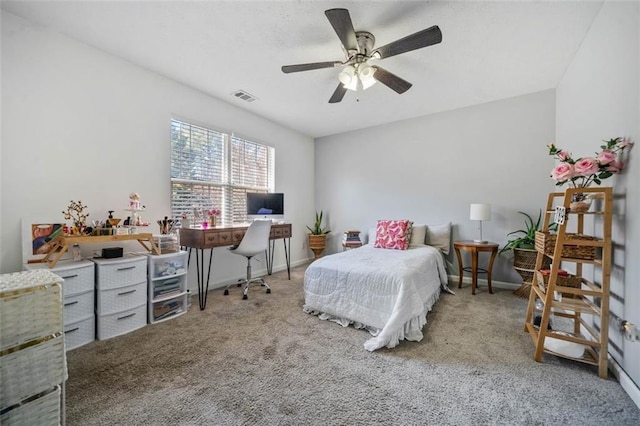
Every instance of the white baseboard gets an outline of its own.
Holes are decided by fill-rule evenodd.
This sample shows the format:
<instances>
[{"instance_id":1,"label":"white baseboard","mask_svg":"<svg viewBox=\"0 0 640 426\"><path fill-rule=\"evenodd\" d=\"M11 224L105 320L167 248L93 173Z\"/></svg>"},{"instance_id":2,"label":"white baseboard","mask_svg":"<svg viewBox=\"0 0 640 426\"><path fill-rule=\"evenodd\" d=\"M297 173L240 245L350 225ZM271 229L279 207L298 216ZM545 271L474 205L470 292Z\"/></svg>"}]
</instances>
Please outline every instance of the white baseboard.
<instances>
[{"instance_id":1,"label":"white baseboard","mask_svg":"<svg viewBox=\"0 0 640 426\"><path fill-rule=\"evenodd\" d=\"M618 362L609 355L608 359L609 365L609 369L615 376L625 392L626 392L639 409L640 407L640 388L634 382L627 374L624 370L618 363Z\"/></svg>"}]
</instances>

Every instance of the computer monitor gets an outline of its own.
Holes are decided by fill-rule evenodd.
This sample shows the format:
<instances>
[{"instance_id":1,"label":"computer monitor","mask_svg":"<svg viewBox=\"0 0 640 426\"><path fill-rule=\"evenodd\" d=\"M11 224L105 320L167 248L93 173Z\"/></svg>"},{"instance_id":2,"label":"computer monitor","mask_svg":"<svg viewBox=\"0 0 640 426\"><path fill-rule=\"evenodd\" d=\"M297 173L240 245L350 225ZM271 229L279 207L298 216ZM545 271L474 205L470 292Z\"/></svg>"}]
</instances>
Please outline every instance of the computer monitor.
<instances>
[{"instance_id":1,"label":"computer monitor","mask_svg":"<svg viewBox=\"0 0 640 426\"><path fill-rule=\"evenodd\" d=\"M269 219L280 219L284 218L284 193L256 193L248 192L246 195L247 216L252 219L262 218Z\"/></svg>"}]
</instances>

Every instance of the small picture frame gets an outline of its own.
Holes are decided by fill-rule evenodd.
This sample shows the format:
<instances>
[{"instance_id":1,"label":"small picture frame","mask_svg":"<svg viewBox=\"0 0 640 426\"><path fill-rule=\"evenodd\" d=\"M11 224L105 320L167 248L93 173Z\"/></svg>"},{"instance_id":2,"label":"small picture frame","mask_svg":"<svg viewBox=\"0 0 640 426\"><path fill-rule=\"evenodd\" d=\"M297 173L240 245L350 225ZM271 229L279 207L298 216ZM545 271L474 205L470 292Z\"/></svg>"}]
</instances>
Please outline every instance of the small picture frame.
<instances>
[{"instance_id":1,"label":"small picture frame","mask_svg":"<svg viewBox=\"0 0 640 426\"><path fill-rule=\"evenodd\" d=\"M22 260L24 264L35 262L44 258L51 248L51 244L58 236L62 235L65 224L58 220L53 220L50 218L42 218L33 217L22 219Z\"/></svg>"}]
</instances>

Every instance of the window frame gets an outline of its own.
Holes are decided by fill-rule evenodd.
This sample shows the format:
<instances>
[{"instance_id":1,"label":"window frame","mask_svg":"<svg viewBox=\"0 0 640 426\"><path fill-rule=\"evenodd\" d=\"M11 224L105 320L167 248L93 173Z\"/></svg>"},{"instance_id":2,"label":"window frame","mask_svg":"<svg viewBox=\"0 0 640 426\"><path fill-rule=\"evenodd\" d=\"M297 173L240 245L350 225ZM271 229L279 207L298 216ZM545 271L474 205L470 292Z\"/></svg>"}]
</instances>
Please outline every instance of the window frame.
<instances>
[{"instance_id":1,"label":"window frame","mask_svg":"<svg viewBox=\"0 0 640 426\"><path fill-rule=\"evenodd\" d=\"M213 208L220 209L221 213L217 223L223 226L229 226L249 222L246 212L246 192L256 192L269 193L275 190L275 148L268 144L243 137L234 132L218 130L214 127L173 116L170 121L170 190L172 219L181 221L183 213L192 221L190 225L198 227L206 217L206 210ZM254 169L246 160L246 151L256 151L252 159L259 159ZM204 160L195 161L195 154L199 157L205 153L212 153L210 161ZM235 154L234 143L241 143L240 153ZM181 147L174 146L180 141L185 145ZM186 130L189 137L181 135ZM181 158L175 158L179 153ZM218 145L222 143L222 150Z\"/></svg>"}]
</instances>

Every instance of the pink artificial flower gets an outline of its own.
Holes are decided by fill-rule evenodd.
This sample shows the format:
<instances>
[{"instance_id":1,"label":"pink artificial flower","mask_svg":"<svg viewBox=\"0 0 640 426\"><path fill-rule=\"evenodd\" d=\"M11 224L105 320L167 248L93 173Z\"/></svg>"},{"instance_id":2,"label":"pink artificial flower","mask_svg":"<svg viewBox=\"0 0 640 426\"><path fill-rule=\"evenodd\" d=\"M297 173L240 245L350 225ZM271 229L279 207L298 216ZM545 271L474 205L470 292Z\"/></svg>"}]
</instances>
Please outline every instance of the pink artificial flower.
<instances>
[{"instance_id":1,"label":"pink artificial flower","mask_svg":"<svg viewBox=\"0 0 640 426\"><path fill-rule=\"evenodd\" d=\"M621 161L611 161L606 167L606 171L613 173L620 173L622 170L623 166L623 162Z\"/></svg>"},{"instance_id":2,"label":"pink artificial flower","mask_svg":"<svg viewBox=\"0 0 640 426\"><path fill-rule=\"evenodd\" d=\"M561 161L565 161L570 158L571 158L571 154L567 151L563 150L561 150L556 154L558 159Z\"/></svg>"},{"instance_id":3,"label":"pink artificial flower","mask_svg":"<svg viewBox=\"0 0 640 426\"><path fill-rule=\"evenodd\" d=\"M551 172L551 176L553 180L560 181L566 181L574 176L574 165L564 162L557 165Z\"/></svg>"},{"instance_id":4,"label":"pink artificial flower","mask_svg":"<svg viewBox=\"0 0 640 426\"><path fill-rule=\"evenodd\" d=\"M633 145L633 142L632 142L628 140L624 140L620 142L615 146L619 149L623 149L627 147L629 147Z\"/></svg>"},{"instance_id":5,"label":"pink artificial flower","mask_svg":"<svg viewBox=\"0 0 640 426\"><path fill-rule=\"evenodd\" d=\"M604 165L606 165L616 160L616 155L613 151L605 149L597 155L596 160L599 164Z\"/></svg>"},{"instance_id":6,"label":"pink artificial flower","mask_svg":"<svg viewBox=\"0 0 640 426\"><path fill-rule=\"evenodd\" d=\"M594 158L590 157L585 157L576 162L574 166L575 174L579 176L588 176L596 173L600 170L598 164Z\"/></svg>"}]
</instances>

